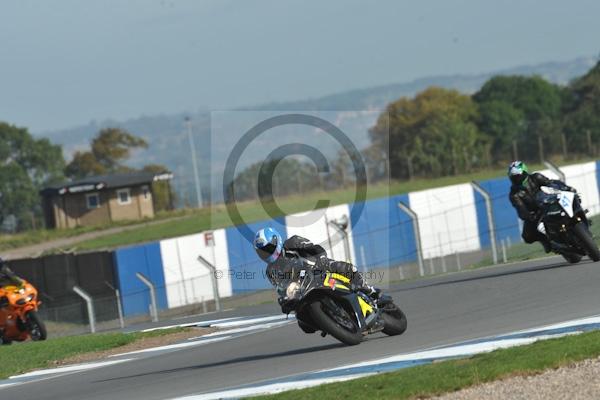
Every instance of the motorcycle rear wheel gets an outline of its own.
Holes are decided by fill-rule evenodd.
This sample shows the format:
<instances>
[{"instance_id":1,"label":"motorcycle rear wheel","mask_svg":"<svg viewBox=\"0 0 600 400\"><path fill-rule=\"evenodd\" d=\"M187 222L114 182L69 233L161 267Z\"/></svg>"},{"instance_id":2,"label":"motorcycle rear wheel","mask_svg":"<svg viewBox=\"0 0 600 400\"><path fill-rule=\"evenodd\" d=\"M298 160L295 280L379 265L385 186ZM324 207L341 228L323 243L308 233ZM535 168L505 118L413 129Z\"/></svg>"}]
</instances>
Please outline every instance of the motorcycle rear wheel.
<instances>
[{"instance_id":1,"label":"motorcycle rear wheel","mask_svg":"<svg viewBox=\"0 0 600 400\"><path fill-rule=\"evenodd\" d=\"M36 311L30 311L27 315L27 326L28 326L31 338L34 341L41 341L46 340L47 336L47 331L45 325L38 315Z\"/></svg>"},{"instance_id":2,"label":"motorcycle rear wheel","mask_svg":"<svg viewBox=\"0 0 600 400\"><path fill-rule=\"evenodd\" d=\"M590 231L585 223L581 222L573 226L573 232L579 240L583 248L590 258L595 262L600 261L600 250L598 246L594 240Z\"/></svg>"},{"instance_id":3,"label":"motorcycle rear wheel","mask_svg":"<svg viewBox=\"0 0 600 400\"><path fill-rule=\"evenodd\" d=\"M346 311L340 308L343 312L347 314L349 323L351 322L353 326L353 332L342 326L329 315L330 310L325 311L324 308L328 307L318 300L310 304L310 314L315 323L325 332L336 338L336 339L345 344L350 346L359 344L362 340L362 334L357 325Z\"/></svg>"}]
</instances>

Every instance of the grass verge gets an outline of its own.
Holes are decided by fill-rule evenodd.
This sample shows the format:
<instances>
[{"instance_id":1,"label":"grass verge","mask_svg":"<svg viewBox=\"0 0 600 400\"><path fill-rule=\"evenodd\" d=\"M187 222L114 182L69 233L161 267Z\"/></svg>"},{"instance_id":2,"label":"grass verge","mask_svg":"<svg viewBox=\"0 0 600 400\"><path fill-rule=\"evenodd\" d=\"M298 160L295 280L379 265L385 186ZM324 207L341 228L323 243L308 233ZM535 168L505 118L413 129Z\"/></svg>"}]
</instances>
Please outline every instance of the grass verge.
<instances>
[{"instance_id":1,"label":"grass verge","mask_svg":"<svg viewBox=\"0 0 600 400\"><path fill-rule=\"evenodd\" d=\"M54 367L56 363L77 355L107 350L127 345L140 340L182 332L189 328L174 328L147 332L90 334L79 336L52 338L42 342L30 342L19 343L8 346L0 346L0 379L5 379L10 376L27 372L36 369Z\"/></svg>"},{"instance_id":2,"label":"grass verge","mask_svg":"<svg viewBox=\"0 0 600 400\"><path fill-rule=\"evenodd\" d=\"M328 384L308 389L285 392L277 395L256 397L257 399L282 400L317 398L321 400L334 399L343 399L348 400L368 397L376 399L406 399L428 397L458 390L483 383L518 375L530 375L600 355L600 332L596 331L578 335L536 342L529 345L500 350L485 354L477 355L467 359L454 360L409 368L389 373L381 374L345 382Z\"/></svg>"}]
</instances>

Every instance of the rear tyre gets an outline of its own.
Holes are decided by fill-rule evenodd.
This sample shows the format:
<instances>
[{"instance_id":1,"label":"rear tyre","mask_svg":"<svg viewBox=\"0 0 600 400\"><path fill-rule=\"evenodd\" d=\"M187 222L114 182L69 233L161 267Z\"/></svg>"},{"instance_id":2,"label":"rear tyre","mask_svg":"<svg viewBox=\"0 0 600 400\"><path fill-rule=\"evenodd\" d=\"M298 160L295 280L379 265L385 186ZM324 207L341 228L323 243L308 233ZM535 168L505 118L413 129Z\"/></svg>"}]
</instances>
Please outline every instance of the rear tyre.
<instances>
[{"instance_id":1,"label":"rear tyre","mask_svg":"<svg viewBox=\"0 0 600 400\"><path fill-rule=\"evenodd\" d=\"M384 326L383 333L390 336L401 335L406 331L407 327L407 319L405 315L399 307L392 303L387 304L383 310L382 316L384 321Z\"/></svg>"},{"instance_id":2,"label":"rear tyre","mask_svg":"<svg viewBox=\"0 0 600 400\"><path fill-rule=\"evenodd\" d=\"M581 245L590 258L595 262L600 261L600 250L598 246L594 240L590 231L585 223L581 222L573 226L573 232L579 240Z\"/></svg>"},{"instance_id":3,"label":"rear tyre","mask_svg":"<svg viewBox=\"0 0 600 400\"><path fill-rule=\"evenodd\" d=\"M34 341L42 341L47 339L47 333L45 325L38 315L35 311L30 311L27 315L27 326L28 326L31 338Z\"/></svg>"},{"instance_id":4,"label":"rear tyre","mask_svg":"<svg viewBox=\"0 0 600 400\"><path fill-rule=\"evenodd\" d=\"M346 311L339 306L337 311L340 315L332 315L335 311L330 309L319 300L318 300L310 304L310 314L315 323L325 332L336 338L341 342L347 345L358 345L362 340L362 334L356 323Z\"/></svg>"}]
</instances>

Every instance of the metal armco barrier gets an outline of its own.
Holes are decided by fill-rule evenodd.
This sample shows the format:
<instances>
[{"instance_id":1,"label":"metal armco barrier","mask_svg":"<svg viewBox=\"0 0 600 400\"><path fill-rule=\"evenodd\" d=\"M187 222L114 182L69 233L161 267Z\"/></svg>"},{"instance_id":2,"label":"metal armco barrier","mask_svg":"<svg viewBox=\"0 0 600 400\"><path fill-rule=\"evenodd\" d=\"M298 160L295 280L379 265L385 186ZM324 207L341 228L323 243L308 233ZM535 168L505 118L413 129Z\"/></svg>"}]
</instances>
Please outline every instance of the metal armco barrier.
<instances>
[{"instance_id":1,"label":"metal armco barrier","mask_svg":"<svg viewBox=\"0 0 600 400\"><path fill-rule=\"evenodd\" d=\"M96 332L96 324L95 313L93 304L93 300L91 296L78 286L75 286L71 289L86 301L89 321L90 330L91 334Z\"/></svg>"},{"instance_id":2,"label":"metal armco barrier","mask_svg":"<svg viewBox=\"0 0 600 400\"><path fill-rule=\"evenodd\" d=\"M412 221L415 238L416 249L417 253L417 259L419 270L420 276L425 276L423 261L423 255L420 237L420 229L419 225L418 216L412 209L402 202L398 202L398 207L407 214L408 214Z\"/></svg>"},{"instance_id":3,"label":"metal armco barrier","mask_svg":"<svg viewBox=\"0 0 600 400\"><path fill-rule=\"evenodd\" d=\"M218 286L217 275L216 277L217 271L216 267L206 260L206 259L199 255L197 259L201 263L210 270L211 281L212 285L216 311L221 311L221 306Z\"/></svg>"},{"instance_id":4,"label":"metal armco barrier","mask_svg":"<svg viewBox=\"0 0 600 400\"><path fill-rule=\"evenodd\" d=\"M493 209L491 197L476 181L472 181L471 184L474 190L481 194L484 199L486 208L487 219L489 231L490 242L492 253L493 263L496 264L498 263L498 258L496 238L496 232L493 213Z\"/></svg>"},{"instance_id":5,"label":"metal armco barrier","mask_svg":"<svg viewBox=\"0 0 600 400\"><path fill-rule=\"evenodd\" d=\"M137 271L136 273L137 278L149 288L150 292L150 298L151 302L150 309L151 317L153 322L158 322L158 310L156 298L156 292L154 284L145 276Z\"/></svg>"}]
</instances>

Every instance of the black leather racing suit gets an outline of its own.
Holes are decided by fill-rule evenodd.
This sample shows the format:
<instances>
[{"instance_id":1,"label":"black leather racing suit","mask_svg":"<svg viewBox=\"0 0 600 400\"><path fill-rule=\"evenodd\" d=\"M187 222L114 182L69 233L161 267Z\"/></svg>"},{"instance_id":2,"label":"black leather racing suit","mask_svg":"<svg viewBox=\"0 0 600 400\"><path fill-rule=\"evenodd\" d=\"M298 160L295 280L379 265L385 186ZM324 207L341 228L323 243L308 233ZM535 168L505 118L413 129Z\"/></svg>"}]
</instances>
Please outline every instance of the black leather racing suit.
<instances>
[{"instance_id":1,"label":"black leather racing suit","mask_svg":"<svg viewBox=\"0 0 600 400\"><path fill-rule=\"evenodd\" d=\"M296 279L300 271L310 269L314 271L328 271L341 274L351 279L351 283L359 289L369 294L373 291L353 264L347 262L337 261L328 258L326 252L322 246L314 244L307 239L300 236L294 235L284 242L282 254L276 261L267 265L266 274L271 283L277 288L280 298L280 303L284 312L286 312L282 300L285 295L285 289L290 281Z\"/></svg>"},{"instance_id":2,"label":"black leather racing suit","mask_svg":"<svg viewBox=\"0 0 600 400\"><path fill-rule=\"evenodd\" d=\"M551 250L551 243L547 236L537 230L537 226L540 216L539 214L540 210L536 201L536 196L539 191L541 186L551 186L560 190L571 191L575 191L573 188L558 180L552 180L540 173L534 173L529 175L527 179L523 184L517 185L513 184L511 187L509 198L518 215L524 222L522 236L523 240L527 243L533 243L540 240L547 252Z\"/></svg>"}]
</instances>

